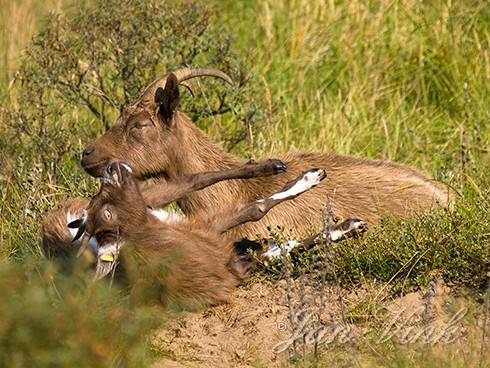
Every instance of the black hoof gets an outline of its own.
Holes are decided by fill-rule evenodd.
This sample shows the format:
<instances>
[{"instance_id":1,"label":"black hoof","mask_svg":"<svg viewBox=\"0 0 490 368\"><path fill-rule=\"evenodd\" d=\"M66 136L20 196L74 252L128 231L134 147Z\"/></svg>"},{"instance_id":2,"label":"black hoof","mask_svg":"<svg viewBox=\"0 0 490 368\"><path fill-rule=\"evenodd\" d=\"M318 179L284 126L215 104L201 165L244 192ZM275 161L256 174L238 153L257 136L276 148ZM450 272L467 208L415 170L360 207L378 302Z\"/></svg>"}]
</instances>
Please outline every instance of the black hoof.
<instances>
[{"instance_id":1,"label":"black hoof","mask_svg":"<svg viewBox=\"0 0 490 368\"><path fill-rule=\"evenodd\" d=\"M277 172L285 172L287 171L287 167L285 163L283 161L279 160L273 160L274 170Z\"/></svg>"},{"instance_id":2,"label":"black hoof","mask_svg":"<svg viewBox=\"0 0 490 368\"><path fill-rule=\"evenodd\" d=\"M111 175L118 170L119 166L119 162L112 162L106 166L106 172L110 175Z\"/></svg>"},{"instance_id":3,"label":"black hoof","mask_svg":"<svg viewBox=\"0 0 490 368\"><path fill-rule=\"evenodd\" d=\"M309 173L319 172L320 176L320 180L322 180L326 178L327 176L327 174L325 170L318 168L312 168L303 172L302 175L303 176Z\"/></svg>"},{"instance_id":4,"label":"black hoof","mask_svg":"<svg viewBox=\"0 0 490 368\"><path fill-rule=\"evenodd\" d=\"M341 230L344 231L348 231L356 233L362 233L368 230L367 224L363 221L359 219L348 219L338 225Z\"/></svg>"}]
</instances>

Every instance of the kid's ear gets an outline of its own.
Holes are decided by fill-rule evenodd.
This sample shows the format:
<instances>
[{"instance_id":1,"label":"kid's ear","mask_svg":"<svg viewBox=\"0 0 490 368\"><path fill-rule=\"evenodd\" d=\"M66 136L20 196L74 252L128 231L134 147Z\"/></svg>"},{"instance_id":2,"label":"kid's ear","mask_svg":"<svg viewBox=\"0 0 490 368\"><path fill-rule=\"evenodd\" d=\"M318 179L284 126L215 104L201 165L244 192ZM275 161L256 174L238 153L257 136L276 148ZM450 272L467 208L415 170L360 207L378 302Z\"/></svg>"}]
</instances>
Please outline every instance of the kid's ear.
<instances>
[{"instance_id":1,"label":"kid's ear","mask_svg":"<svg viewBox=\"0 0 490 368\"><path fill-rule=\"evenodd\" d=\"M179 84L177 79L174 73L170 73L166 81L165 88L160 87L156 90L155 95L155 102L158 106L158 113L164 122L169 123L171 122L174 113L178 106L180 101Z\"/></svg>"}]
</instances>

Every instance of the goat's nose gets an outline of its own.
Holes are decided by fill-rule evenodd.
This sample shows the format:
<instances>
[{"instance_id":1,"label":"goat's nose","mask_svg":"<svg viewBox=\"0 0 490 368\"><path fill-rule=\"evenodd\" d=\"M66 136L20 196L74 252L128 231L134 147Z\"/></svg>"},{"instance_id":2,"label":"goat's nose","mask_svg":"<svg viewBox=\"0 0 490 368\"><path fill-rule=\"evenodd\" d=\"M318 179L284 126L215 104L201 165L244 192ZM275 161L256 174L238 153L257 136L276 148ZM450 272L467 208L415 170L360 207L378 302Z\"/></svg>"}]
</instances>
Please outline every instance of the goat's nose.
<instances>
[{"instance_id":1,"label":"goat's nose","mask_svg":"<svg viewBox=\"0 0 490 368\"><path fill-rule=\"evenodd\" d=\"M86 157L90 155L94 152L95 148L92 146L90 145L86 147L82 154L82 157Z\"/></svg>"}]
</instances>

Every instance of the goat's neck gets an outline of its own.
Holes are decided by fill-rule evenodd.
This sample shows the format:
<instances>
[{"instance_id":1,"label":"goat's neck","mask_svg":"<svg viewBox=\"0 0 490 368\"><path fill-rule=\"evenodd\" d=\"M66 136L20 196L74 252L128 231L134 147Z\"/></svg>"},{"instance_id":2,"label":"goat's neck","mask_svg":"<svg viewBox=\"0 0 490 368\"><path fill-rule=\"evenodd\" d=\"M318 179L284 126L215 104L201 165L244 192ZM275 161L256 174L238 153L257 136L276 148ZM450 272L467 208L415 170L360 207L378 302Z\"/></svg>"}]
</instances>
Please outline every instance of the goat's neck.
<instances>
[{"instance_id":1,"label":"goat's neck","mask_svg":"<svg viewBox=\"0 0 490 368\"><path fill-rule=\"evenodd\" d=\"M213 142L182 113L178 113L177 130L176 134L179 144L176 144L171 158L172 164L167 173L170 179L174 179L185 174L228 169L240 165L240 160L231 154L227 153L220 147Z\"/></svg>"},{"instance_id":2,"label":"goat's neck","mask_svg":"<svg viewBox=\"0 0 490 368\"><path fill-rule=\"evenodd\" d=\"M167 174L170 180L174 179L185 174L223 170L235 167L241 164L241 160L225 151L211 140L187 118L182 113L176 117L179 118L176 136L180 144L174 145L175 149L170 158L172 162L171 167L167 170ZM238 190L236 181L225 181L201 191L195 192L178 202L184 213L189 214L196 211L207 210L211 207L218 206L226 206L226 200L230 198L238 199L236 194L241 192ZM224 203L215 203L220 200Z\"/></svg>"},{"instance_id":3,"label":"goat's neck","mask_svg":"<svg viewBox=\"0 0 490 368\"><path fill-rule=\"evenodd\" d=\"M132 220L127 220L127 231L125 232L126 240L138 243L139 239L145 238L148 235L153 233L155 228L164 227L168 225L163 221L162 221L154 215L153 215L151 211L145 208L146 215L138 221Z\"/></svg>"}]
</instances>

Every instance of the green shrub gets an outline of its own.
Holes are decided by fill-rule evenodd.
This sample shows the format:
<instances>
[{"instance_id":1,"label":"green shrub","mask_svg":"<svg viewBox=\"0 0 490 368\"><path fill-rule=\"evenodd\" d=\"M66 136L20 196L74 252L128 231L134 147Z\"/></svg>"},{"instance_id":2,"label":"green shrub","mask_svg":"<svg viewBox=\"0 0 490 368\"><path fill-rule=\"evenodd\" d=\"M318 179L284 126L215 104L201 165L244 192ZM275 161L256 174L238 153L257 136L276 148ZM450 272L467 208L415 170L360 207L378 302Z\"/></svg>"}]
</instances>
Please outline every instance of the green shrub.
<instances>
[{"instance_id":1,"label":"green shrub","mask_svg":"<svg viewBox=\"0 0 490 368\"><path fill-rule=\"evenodd\" d=\"M243 64L231 49L231 37L226 29L211 22L213 13L199 1L145 1L141 0L121 1L110 0L90 2L64 14L50 14L40 33L35 36L23 55L10 100L5 101L0 111L0 147L3 178L9 179L0 181L0 187L6 207L2 207L2 217L7 216L6 223L2 223L3 253L17 252L23 239L32 245L37 230L29 225L62 197L82 195L95 189L78 168L79 155L85 145L91 141L114 122L122 108L137 98L148 83L174 69L189 66L207 66L221 69L233 76L236 82L233 87L207 77L202 88L198 80L194 86L196 97L185 94L182 110L191 115L199 124L204 125L217 116L221 116L220 138L230 148L246 147L247 128L255 122L256 103L251 99L249 77L245 72Z\"/></svg>"},{"instance_id":2,"label":"green shrub","mask_svg":"<svg viewBox=\"0 0 490 368\"><path fill-rule=\"evenodd\" d=\"M388 283L393 291L407 291L415 287L426 287L430 281L442 279L449 285L467 286L477 289L486 287L486 268L490 260L489 255L490 234L482 230L490 227L490 208L488 200L480 199L473 202L458 203L453 211L436 211L408 221L387 221L379 228L367 234L364 238L343 244L339 243L334 246L333 257L338 274L346 285L360 284L368 278Z\"/></svg>"},{"instance_id":3,"label":"green shrub","mask_svg":"<svg viewBox=\"0 0 490 368\"><path fill-rule=\"evenodd\" d=\"M130 308L122 291L115 286L109 288L104 282L93 283L92 274L79 270L69 275L62 275L51 265L30 257L22 266L0 261L0 288L3 294L0 304L0 367L100 367L117 366L140 367L149 364L150 358L147 340L143 338L156 323L156 313L144 309Z\"/></svg>"}]
</instances>

